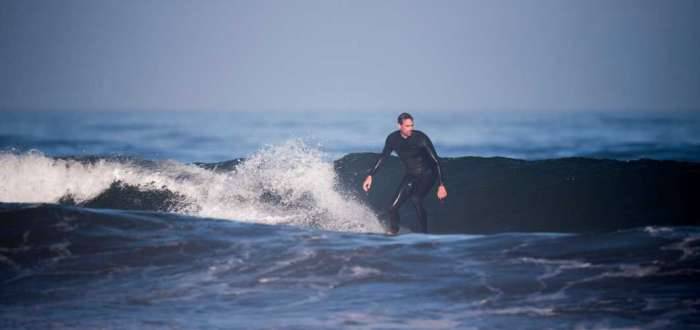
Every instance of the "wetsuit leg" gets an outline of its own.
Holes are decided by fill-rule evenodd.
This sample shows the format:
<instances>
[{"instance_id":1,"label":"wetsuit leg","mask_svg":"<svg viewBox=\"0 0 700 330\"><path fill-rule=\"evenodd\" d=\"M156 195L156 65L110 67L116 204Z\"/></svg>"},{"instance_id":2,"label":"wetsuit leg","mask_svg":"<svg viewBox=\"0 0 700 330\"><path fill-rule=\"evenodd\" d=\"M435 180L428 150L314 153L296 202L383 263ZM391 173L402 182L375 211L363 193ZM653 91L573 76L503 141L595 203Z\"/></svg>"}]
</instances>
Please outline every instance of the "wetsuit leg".
<instances>
[{"instance_id":1,"label":"wetsuit leg","mask_svg":"<svg viewBox=\"0 0 700 330\"><path fill-rule=\"evenodd\" d=\"M417 177L409 174L405 174L396 190L391 203L388 210L389 216L389 222L390 230L396 234L399 230L399 210L404 201L408 199L413 192L415 184Z\"/></svg>"},{"instance_id":2,"label":"wetsuit leg","mask_svg":"<svg viewBox=\"0 0 700 330\"><path fill-rule=\"evenodd\" d=\"M436 173L431 169L420 174L415 182L414 190L410 198L415 208L420 232L427 233L427 213L423 206L423 199L432 188L437 178Z\"/></svg>"}]
</instances>

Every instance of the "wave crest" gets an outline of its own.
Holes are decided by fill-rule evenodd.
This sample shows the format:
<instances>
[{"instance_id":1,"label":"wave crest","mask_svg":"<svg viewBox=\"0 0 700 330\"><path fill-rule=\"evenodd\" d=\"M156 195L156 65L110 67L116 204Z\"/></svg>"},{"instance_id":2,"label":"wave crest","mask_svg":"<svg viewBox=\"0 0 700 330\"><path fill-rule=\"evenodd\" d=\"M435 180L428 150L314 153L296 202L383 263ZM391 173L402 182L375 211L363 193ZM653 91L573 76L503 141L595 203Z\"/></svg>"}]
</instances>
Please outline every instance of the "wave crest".
<instances>
[{"instance_id":1,"label":"wave crest","mask_svg":"<svg viewBox=\"0 0 700 330\"><path fill-rule=\"evenodd\" d=\"M210 169L194 164L185 164L173 160L151 161L118 157L60 158L49 157L35 150L24 153L0 153L0 162L0 202L48 203L64 203L122 209L140 209L165 211L183 214L269 224L288 224L332 230L362 232L381 232L381 227L375 214L363 203L344 191L340 186L332 162L323 159L324 155L319 149L307 146L302 139L294 138L275 145L266 145L229 170Z\"/></svg>"}]
</instances>

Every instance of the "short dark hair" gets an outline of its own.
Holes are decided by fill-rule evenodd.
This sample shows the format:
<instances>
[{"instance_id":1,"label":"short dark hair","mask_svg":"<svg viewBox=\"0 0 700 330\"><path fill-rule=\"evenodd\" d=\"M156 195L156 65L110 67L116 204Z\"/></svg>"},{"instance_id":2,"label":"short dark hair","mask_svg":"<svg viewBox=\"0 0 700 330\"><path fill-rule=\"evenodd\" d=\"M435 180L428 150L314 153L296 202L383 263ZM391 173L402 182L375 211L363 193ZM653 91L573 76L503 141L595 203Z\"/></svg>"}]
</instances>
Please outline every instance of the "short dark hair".
<instances>
[{"instance_id":1,"label":"short dark hair","mask_svg":"<svg viewBox=\"0 0 700 330\"><path fill-rule=\"evenodd\" d=\"M413 122L413 117L408 113L404 112L400 114L397 119L398 123L398 124L402 124L403 120L406 119L411 119Z\"/></svg>"}]
</instances>

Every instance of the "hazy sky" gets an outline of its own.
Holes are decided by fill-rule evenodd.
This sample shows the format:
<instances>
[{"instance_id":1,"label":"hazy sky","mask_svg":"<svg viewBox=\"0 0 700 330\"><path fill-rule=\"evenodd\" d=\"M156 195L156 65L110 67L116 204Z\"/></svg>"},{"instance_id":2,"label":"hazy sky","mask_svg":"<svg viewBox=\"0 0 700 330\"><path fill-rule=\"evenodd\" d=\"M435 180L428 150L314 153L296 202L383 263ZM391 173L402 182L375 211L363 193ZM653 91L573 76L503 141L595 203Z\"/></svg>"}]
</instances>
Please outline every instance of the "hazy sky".
<instances>
[{"instance_id":1,"label":"hazy sky","mask_svg":"<svg viewBox=\"0 0 700 330\"><path fill-rule=\"evenodd\" d=\"M700 109L700 1L590 0L430 1L290 1L95 1L4 1L0 1L0 108L87 109L131 109L304 110L308 109L387 110L417 109L430 110L541 109L558 111L592 109Z\"/></svg>"}]
</instances>

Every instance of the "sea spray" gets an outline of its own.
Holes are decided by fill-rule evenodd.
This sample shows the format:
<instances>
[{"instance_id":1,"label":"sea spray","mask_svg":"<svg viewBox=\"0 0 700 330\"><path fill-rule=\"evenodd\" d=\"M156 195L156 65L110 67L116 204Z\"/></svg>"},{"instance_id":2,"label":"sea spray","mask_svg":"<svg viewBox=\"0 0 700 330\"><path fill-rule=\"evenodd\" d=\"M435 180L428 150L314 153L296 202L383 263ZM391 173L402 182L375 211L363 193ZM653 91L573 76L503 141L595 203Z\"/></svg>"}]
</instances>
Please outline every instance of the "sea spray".
<instances>
[{"instance_id":1,"label":"sea spray","mask_svg":"<svg viewBox=\"0 0 700 330\"><path fill-rule=\"evenodd\" d=\"M214 171L192 164L186 164L171 160L150 161L128 158L106 158L90 159L49 157L36 150L24 153L0 153L0 202L54 203L69 200L76 204L88 204L106 192L117 183L146 192L164 190L171 192L178 199L167 204L167 211L183 214L269 224L287 224L331 230L361 232L381 232L381 227L374 213L365 205L340 188L332 162L324 160L322 151L305 144L302 139L296 138L278 144L265 146L228 171ZM120 202L125 198L114 198ZM112 208L123 208L114 204Z\"/></svg>"}]
</instances>

